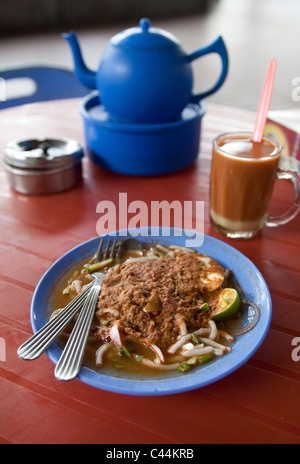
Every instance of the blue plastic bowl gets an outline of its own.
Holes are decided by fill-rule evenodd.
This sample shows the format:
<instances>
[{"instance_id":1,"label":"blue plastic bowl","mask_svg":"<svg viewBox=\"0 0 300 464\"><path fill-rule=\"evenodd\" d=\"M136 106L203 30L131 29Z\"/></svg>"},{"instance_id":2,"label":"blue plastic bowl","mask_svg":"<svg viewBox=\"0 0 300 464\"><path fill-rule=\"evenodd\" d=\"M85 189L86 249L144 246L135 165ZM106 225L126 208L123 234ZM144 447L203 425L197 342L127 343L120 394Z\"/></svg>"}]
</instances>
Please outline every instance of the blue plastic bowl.
<instances>
[{"instance_id":1,"label":"blue plastic bowl","mask_svg":"<svg viewBox=\"0 0 300 464\"><path fill-rule=\"evenodd\" d=\"M112 119L101 104L98 94L93 93L84 99L80 106L80 110L84 123L87 154L91 161L108 170L121 174L137 176L155 176L175 172L191 165L198 158L199 151L201 128L201 122L206 110L203 103L188 105L182 114L180 119L171 123L136 125L120 123Z\"/></svg>"}]
</instances>

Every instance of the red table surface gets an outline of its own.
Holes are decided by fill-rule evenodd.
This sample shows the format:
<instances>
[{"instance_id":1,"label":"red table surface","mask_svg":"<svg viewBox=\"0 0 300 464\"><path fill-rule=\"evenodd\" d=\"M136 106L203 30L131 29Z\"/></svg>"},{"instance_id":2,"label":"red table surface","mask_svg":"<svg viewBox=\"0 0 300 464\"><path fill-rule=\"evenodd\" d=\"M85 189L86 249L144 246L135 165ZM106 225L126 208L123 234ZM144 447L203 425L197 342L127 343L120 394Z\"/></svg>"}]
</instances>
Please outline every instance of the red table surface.
<instances>
[{"instance_id":1,"label":"red table surface","mask_svg":"<svg viewBox=\"0 0 300 464\"><path fill-rule=\"evenodd\" d=\"M0 360L1 388L1 402L0 443L43 443L166 444L238 443L300 443L300 362L292 358L293 342L300 342L300 297L299 293L300 275L300 215L288 225L272 229L265 228L261 236L253 240L242 242L224 239L212 229L208 216L208 202L211 143L214 136L227 130L252 129L255 118L254 114L236 109L209 104L203 123L201 149L197 163L182 172L156 178L132 178L106 172L84 159L83 181L74 189L57 195L33 197L20 195L10 189L4 170L0 169L0 215L1 219L0 242L1 263L0 276L1 305L0 320L0 339L5 341L6 358ZM152 200L205 201L205 233L225 241L246 255L261 271L270 289L273 301L273 317L270 330L262 346L248 362L228 377L207 387L182 394L158 397L132 397L99 390L75 380L67 383L61 383L54 378L54 366L45 354L36 361L26 363L17 357L17 348L32 335L30 320L30 304L36 285L50 265L70 249L96 235L97 205L101 200L110 200L118 204L119 192L128 193L128 201L141 200L149 205ZM36 104L3 111L0 115L1 133L0 138L1 152L8 141L24 138L60 136L75 138L84 144L82 123L78 111L78 100ZM283 211L293 199L291 189L285 181L274 192L273 210Z\"/></svg>"}]
</instances>

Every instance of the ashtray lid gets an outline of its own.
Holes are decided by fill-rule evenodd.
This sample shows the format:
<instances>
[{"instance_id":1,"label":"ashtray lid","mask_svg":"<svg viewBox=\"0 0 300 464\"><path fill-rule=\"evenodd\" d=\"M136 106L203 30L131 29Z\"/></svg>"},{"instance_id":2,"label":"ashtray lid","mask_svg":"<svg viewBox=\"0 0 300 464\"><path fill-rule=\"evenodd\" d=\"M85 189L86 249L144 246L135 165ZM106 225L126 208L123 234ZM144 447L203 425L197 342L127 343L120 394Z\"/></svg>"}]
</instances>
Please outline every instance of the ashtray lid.
<instances>
[{"instance_id":1,"label":"ashtray lid","mask_svg":"<svg viewBox=\"0 0 300 464\"><path fill-rule=\"evenodd\" d=\"M83 156L83 150L80 144L75 140L63 138L47 138L43 139L32 139L10 142L6 147L4 151L4 161L11 166L26 169L44 169L63 168L67 166L75 164L81 160Z\"/></svg>"}]
</instances>

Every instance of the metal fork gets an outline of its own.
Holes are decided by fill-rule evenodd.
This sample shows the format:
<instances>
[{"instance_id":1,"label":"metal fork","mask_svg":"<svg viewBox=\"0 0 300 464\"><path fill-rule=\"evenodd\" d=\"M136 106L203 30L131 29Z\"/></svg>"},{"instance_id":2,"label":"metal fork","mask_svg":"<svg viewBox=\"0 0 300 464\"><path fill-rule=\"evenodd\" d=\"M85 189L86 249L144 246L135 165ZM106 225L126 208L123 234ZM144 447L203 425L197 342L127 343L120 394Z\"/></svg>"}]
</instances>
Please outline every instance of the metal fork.
<instances>
[{"instance_id":1,"label":"metal fork","mask_svg":"<svg viewBox=\"0 0 300 464\"><path fill-rule=\"evenodd\" d=\"M102 282L105 275L97 273L94 273L95 280L87 298L86 299L84 306L77 320L69 339L61 356L56 366L55 373L55 377L59 380L67 381L75 378L79 372L81 368L86 345L91 325L97 304L102 285ZM106 259L109 254L111 258L115 258L117 247L117 242L115 239L111 248L110 247L110 240L107 240L106 249L101 257L102 252L103 242L101 239L99 248L95 257L97 261Z\"/></svg>"},{"instance_id":2,"label":"metal fork","mask_svg":"<svg viewBox=\"0 0 300 464\"><path fill-rule=\"evenodd\" d=\"M99 262L107 260L109 258L113 259L116 254L116 259L119 260L119 254L122 247L122 242L118 243L117 239L113 240L113 243L111 249L110 246L111 241L109 238L107 241L105 250L103 251L104 242L104 238L102 238L99 245L98 249L94 257L94 262Z\"/></svg>"}]
</instances>

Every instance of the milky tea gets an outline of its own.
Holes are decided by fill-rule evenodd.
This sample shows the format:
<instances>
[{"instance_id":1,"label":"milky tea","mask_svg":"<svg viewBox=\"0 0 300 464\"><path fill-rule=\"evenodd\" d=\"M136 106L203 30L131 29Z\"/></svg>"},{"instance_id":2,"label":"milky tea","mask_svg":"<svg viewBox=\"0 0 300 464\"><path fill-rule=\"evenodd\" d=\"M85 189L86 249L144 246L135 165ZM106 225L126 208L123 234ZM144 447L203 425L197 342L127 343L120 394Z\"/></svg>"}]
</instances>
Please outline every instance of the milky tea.
<instances>
[{"instance_id":1,"label":"milky tea","mask_svg":"<svg viewBox=\"0 0 300 464\"><path fill-rule=\"evenodd\" d=\"M229 237L236 238L250 238L256 235L265 224L276 177L281 154L281 146L269 138L264 138L262 143L252 143L250 134L225 134L215 139L213 147L213 156L211 172L210 215L212 223L217 230Z\"/></svg>"}]
</instances>

